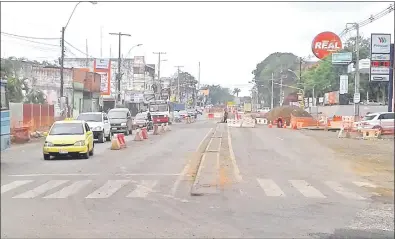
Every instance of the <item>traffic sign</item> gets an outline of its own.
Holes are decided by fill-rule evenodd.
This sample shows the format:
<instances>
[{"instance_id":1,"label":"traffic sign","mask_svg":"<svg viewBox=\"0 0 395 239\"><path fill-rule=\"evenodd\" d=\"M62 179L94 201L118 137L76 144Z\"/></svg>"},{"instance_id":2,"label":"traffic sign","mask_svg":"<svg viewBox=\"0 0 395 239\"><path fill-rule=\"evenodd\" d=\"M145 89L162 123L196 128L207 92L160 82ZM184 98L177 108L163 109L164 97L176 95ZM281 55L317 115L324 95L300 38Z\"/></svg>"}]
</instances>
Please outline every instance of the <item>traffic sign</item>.
<instances>
[{"instance_id":1,"label":"traffic sign","mask_svg":"<svg viewBox=\"0 0 395 239\"><path fill-rule=\"evenodd\" d=\"M353 98L354 102L355 103L359 103L360 101L360 93L354 93L354 100Z\"/></svg>"}]
</instances>

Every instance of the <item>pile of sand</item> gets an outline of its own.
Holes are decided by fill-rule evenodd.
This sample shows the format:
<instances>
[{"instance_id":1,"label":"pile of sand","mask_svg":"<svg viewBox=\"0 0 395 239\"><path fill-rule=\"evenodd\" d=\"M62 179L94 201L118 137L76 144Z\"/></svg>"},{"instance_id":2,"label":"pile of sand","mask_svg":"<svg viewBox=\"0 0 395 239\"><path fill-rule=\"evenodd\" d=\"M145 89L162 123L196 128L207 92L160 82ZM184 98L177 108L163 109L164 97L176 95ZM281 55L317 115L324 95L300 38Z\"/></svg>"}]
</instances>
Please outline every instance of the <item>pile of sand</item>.
<instances>
[{"instance_id":1,"label":"pile of sand","mask_svg":"<svg viewBox=\"0 0 395 239\"><path fill-rule=\"evenodd\" d=\"M266 114L266 119L267 117L268 121L273 121L280 117L287 122L287 124L288 126L291 118L291 114L296 117L312 117L309 113L299 107L293 106L283 106L281 107L277 107L273 109Z\"/></svg>"}]
</instances>

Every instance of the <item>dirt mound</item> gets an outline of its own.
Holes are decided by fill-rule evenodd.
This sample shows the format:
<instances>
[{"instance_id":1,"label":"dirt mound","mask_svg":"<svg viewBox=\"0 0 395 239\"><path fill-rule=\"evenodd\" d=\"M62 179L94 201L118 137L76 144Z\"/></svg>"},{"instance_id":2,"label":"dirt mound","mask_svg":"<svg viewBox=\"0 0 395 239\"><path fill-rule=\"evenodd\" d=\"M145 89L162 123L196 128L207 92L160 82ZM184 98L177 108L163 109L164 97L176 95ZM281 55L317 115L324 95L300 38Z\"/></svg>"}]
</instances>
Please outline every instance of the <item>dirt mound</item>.
<instances>
[{"instance_id":1,"label":"dirt mound","mask_svg":"<svg viewBox=\"0 0 395 239\"><path fill-rule=\"evenodd\" d=\"M291 113L293 116L300 117L312 117L309 113L299 107L293 106L283 106L281 107L277 107L273 109L266 114L266 119L267 117L268 121L273 121L280 117L287 122L287 124L288 126L291 118Z\"/></svg>"}]
</instances>

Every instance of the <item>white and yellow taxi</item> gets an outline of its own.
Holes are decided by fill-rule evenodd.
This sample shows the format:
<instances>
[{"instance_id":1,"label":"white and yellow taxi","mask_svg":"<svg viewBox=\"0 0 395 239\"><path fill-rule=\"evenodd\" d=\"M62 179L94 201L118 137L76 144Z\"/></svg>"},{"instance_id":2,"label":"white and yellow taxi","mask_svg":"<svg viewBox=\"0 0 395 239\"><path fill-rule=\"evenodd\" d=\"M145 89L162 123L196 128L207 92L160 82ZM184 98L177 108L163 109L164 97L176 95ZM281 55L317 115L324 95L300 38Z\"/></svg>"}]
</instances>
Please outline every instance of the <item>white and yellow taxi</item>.
<instances>
[{"instance_id":1,"label":"white and yellow taxi","mask_svg":"<svg viewBox=\"0 0 395 239\"><path fill-rule=\"evenodd\" d=\"M51 127L49 131L46 135L43 151L44 160L49 160L51 156L81 156L87 160L94 152L94 143L93 134L89 126L85 121L79 120L69 119L60 121L56 121Z\"/></svg>"}]
</instances>

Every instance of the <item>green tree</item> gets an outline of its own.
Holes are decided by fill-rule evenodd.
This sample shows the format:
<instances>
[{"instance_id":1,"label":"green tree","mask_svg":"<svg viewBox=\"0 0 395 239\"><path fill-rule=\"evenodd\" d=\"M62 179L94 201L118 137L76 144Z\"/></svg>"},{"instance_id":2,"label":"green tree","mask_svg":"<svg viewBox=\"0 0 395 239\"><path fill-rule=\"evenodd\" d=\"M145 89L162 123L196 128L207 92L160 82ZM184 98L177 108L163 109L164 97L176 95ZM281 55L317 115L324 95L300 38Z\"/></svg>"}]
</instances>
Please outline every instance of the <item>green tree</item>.
<instances>
[{"instance_id":1,"label":"green tree","mask_svg":"<svg viewBox=\"0 0 395 239\"><path fill-rule=\"evenodd\" d=\"M208 101L212 103L211 104L215 105L218 104L227 104L228 101L233 101L234 99L234 98L231 94L229 88L224 88L219 85L208 85L204 87L207 87L209 90Z\"/></svg>"},{"instance_id":2,"label":"green tree","mask_svg":"<svg viewBox=\"0 0 395 239\"><path fill-rule=\"evenodd\" d=\"M283 76L283 84L289 85L293 85L297 83L297 79L292 72L298 72L299 68L299 57L291 53L283 53L277 52L271 54L267 57L261 62L257 64L256 69L252 71L253 76L254 74L253 83L257 84L259 99L260 102L263 99L266 105L270 104L271 100L271 96L272 74L273 74L274 79L278 79ZM277 85L273 87L274 89L274 102L279 102L279 88Z\"/></svg>"},{"instance_id":3,"label":"green tree","mask_svg":"<svg viewBox=\"0 0 395 239\"><path fill-rule=\"evenodd\" d=\"M236 95L237 98L238 96L241 91L242 90L238 88L234 88L233 90L233 94Z\"/></svg>"},{"instance_id":4,"label":"green tree","mask_svg":"<svg viewBox=\"0 0 395 239\"><path fill-rule=\"evenodd\" d=\"M23 81L17 78L13 77L8 77L7 82L7 89L8 93L9 101L15 103L20 103L23 101L24 97L23 92L24 88L24 84Z\"/></svg>"}]
</instances>

